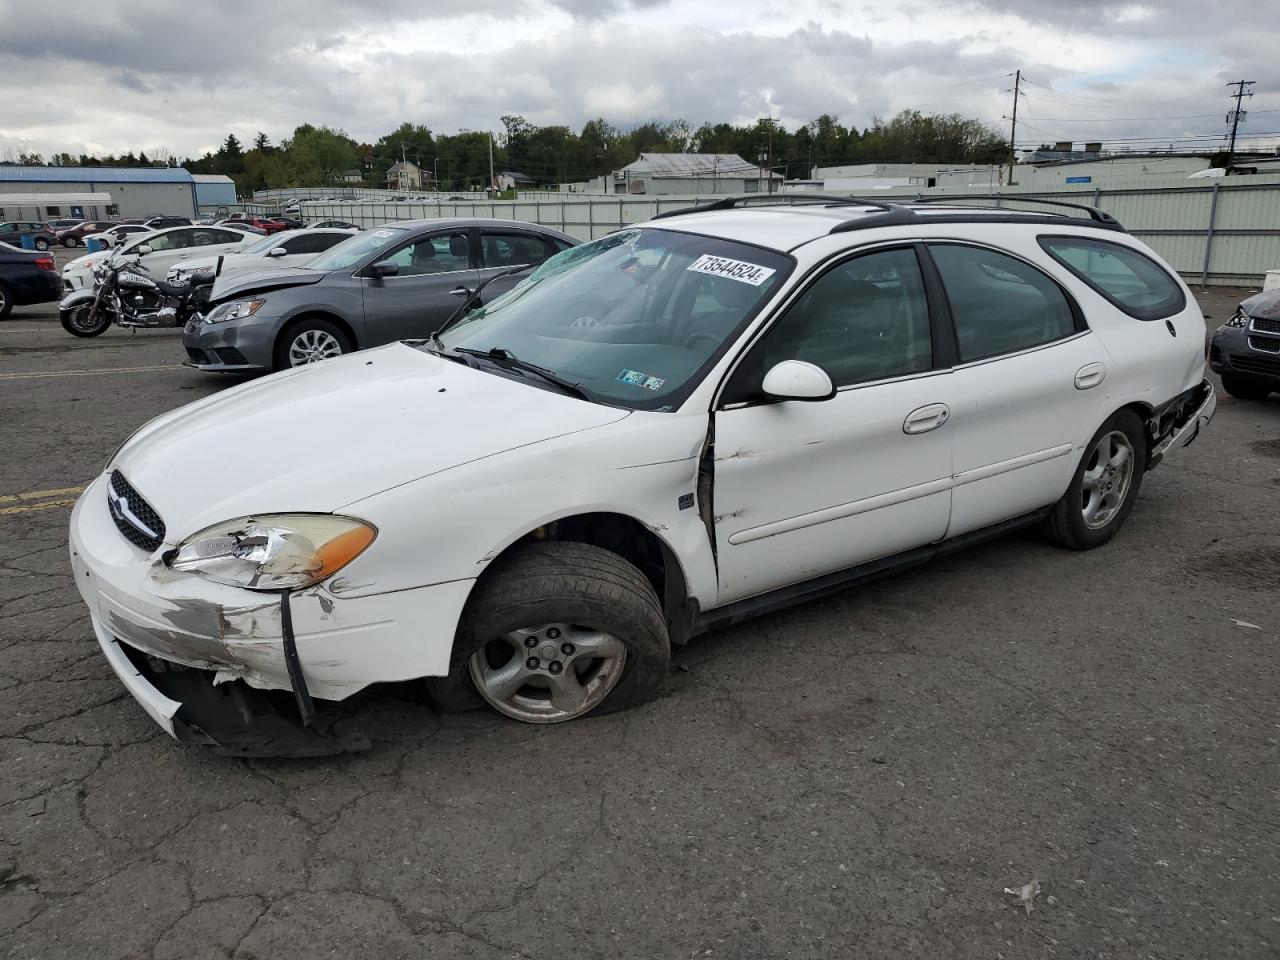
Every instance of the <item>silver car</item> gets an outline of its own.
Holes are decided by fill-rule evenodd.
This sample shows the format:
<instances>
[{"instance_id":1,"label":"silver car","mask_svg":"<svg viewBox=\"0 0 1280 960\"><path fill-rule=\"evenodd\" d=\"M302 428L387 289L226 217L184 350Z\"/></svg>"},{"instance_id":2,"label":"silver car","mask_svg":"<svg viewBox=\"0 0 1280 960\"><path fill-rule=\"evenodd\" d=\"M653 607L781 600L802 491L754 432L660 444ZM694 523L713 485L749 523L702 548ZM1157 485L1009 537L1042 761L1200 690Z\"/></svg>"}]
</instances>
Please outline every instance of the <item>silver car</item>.
<instances>
[{"instance_id":1,"label":"silver car","mask_svg":"<svg viewBox=\"0 0 1280 960\"><path fill-rule=\"evenodd\" d=\"M516 221L466 218L396 222L361 232L299 267L247 270L219 278L212 290L208 312L186 324L183 341L190 367L217 372L266 371L285 369L400 340L426 337L438 329L478 285L489 278L522 265L538 263L578 242L567 234L539 225ZM498 279L485 289L486 300L519 282L518 275Z\"/></svg>"}]
</instances>

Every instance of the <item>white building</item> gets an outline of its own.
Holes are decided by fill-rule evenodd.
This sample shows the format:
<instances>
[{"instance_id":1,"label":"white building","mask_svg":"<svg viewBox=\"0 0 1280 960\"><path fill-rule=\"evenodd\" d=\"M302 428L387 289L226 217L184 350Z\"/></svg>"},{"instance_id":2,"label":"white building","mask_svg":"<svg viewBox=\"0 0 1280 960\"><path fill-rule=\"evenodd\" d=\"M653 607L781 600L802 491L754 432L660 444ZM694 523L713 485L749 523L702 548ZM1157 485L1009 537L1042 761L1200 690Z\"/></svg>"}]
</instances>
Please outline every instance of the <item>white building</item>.
<instances>
[{"instance_id":1,"label":"white building","mask_svg":"<svg viewBox=\"0 0 1280 960\"><path fill-rule=\"evenodd\" d=\"M640 153L639 158L613 174L613 192L617 194L735 194L778 190L785 179L779 174L770 172L768 168L750 163L734 154Z\"/></svg>"}]
</instances>

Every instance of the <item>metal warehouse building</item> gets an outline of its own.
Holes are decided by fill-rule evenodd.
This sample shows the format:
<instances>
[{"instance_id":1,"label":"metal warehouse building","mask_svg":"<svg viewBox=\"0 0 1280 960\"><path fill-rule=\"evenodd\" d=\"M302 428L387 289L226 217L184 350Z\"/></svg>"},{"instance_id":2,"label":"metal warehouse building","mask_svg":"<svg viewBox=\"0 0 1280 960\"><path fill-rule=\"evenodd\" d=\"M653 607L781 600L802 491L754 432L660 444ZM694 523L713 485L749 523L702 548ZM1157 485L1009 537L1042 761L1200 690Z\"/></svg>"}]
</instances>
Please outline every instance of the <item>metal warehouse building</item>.
<instances>
[{"instance_id":1,"label":"metal warehouse building","mask_svg":"<svg viewBox=\"0 0 1280 960\"><path fill-rule=\"evenodd\" d=\"M195 177L183 168L60 167L0 165L0 220L45 220L58 217L83 217L94 219L116 216L127 218L167 215L196 216L198 205L234 202L234 184L226 177Z\"/></svg>"}]
</instances>

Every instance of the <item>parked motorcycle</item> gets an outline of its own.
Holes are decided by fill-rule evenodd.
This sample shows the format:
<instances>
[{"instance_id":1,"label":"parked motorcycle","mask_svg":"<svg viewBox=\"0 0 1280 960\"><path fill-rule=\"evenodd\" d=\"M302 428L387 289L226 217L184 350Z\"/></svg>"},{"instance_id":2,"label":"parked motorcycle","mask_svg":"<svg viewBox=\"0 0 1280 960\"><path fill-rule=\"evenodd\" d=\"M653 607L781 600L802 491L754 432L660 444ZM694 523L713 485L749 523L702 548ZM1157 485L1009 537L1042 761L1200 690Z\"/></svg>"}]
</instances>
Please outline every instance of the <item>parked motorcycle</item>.
<instances>
[{"instance_id":1,"label":"parked motorcycle","mask_svg":"<svg viewBox=\"0 0 1280 960\"><path fill-rule=\"evenodd\" d=\"M215 277L215 270L197 270L179 280L159 280L151 278L146 267L135 258L110 257L94 266L94 288L72 292L61 301L59 310L61 325L72 335L85 338L98 336L114 323L122 327L182 327L192 315L205 309Z\"/></svg>"}]
</instances>

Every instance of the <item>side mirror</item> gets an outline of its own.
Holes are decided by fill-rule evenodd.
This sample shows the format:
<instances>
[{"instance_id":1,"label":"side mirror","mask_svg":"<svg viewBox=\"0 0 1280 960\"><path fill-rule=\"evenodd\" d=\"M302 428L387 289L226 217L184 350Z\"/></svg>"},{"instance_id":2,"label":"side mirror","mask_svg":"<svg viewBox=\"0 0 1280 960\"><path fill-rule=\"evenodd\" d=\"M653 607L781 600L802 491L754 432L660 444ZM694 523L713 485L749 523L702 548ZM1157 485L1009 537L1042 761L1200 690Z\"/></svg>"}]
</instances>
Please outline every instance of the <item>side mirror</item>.
<instances>
[{"instance_id":1,"label":"side mirror","mask_svg":"<svg viewBox=\"0 0 1280 960\"><path fill-rule=\"evenodd\" d=\"M153 248L148 244L141 244L135 251L140 255L145 255L149 254L153 252Z\"/></svg>"},{"instance_id":2,"label":"side mirror","mask_svg":"<svg viewBox=\"0 0 1280 960\"><path fill-rule=\"evenodd\" d=\"M824 401L835 397L836 390L828 374L818 366L808 362L797 360L787 360L777 364L766 373L762 385L763 391L769 396L785 400Z\"/></svg>"},{"instance_id":3,"label":"side mirror","mask_svg":"<svg viewBox=\"0 0 1280 960\"><path fill-rule=\"evenodd\" d=\"M372 276L381 278L398 275L399 269L397 264L389 260L385 260L374 263L370 269Z\"/></svg>"},{"instance_id":4,"label":"side mirror","mask_svg":"<svg viewBox=\"0 0 1280 960\"><path fill-rule=\"evenodd\" d=\"M287 250L283 247L275 247L267 252L265 256L272 258L284 257L287 253Z\"/></svg>"}]
</instances>

